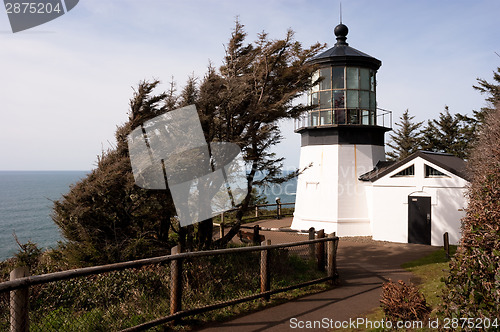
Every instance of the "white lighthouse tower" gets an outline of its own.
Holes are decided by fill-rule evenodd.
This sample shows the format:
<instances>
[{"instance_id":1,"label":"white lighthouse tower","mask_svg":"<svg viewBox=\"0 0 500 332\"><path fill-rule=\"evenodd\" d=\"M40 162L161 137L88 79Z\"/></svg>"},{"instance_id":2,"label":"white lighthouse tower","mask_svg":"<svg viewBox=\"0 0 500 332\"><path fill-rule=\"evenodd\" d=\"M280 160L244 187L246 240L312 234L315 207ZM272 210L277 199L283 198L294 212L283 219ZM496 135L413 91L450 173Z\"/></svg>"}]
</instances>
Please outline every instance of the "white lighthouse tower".
<instances>
[{"instance_id":1,"label":"white lighthouse tower","mask_svg":"<svg viewBox=\"0 0 500 332\"><path fill-rule=\"evenodd\" d=\"M372 234L364 182L357 180L359 176L373 169L379 161L385 161L384 134L390 130L390 119L384 119L389 114L376 108L376 73L381 65L381 61L349 46L346 40L348 29L344 24L338 24L334 30L337 41L335 46L313 58L311 62L319 66L314 78L323 77L322 81L309 92L309 104L317 106L299 121L295 131L301 134L300 169L312 164L298 178L295 210L292 225L292 229L323 229L328 233L335 232L340 236L363 236Z\"/></svg>"}]
</instances>

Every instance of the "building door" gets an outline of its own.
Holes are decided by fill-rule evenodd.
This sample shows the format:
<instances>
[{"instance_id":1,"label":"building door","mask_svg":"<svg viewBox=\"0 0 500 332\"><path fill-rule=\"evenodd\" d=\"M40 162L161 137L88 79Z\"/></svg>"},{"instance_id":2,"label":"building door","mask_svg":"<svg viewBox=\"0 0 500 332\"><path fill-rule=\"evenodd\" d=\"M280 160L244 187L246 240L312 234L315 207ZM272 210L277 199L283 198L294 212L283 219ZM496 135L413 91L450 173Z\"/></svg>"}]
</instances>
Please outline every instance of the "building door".
<instances>
[{"instance_id":1,"label":"building door","mask_svg":"<svg viewBox=\"0 0 500 332\"><path fill-rule=\"evenodd\" d=\"M424 244L431 245L431 197L408 196L408 243Z\"/></svg>"}]
</instances>

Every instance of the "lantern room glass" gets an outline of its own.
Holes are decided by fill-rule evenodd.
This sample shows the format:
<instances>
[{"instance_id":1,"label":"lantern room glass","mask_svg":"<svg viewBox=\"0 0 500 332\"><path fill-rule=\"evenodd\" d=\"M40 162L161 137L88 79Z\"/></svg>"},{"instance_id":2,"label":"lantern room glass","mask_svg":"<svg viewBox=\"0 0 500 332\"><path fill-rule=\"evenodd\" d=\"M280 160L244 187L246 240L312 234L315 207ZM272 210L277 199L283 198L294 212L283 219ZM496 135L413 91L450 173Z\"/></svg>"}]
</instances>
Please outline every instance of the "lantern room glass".
<instances>
[{"instance_id":1,"label":"lantern room glass","mask_svg":"<svg viewBox=\"0 0 500 332\"><path fill-rule=\"evenodd\" d=\"M321 68L313 74L313 82L319 79L319 83L313 86L309 95L309 100L310 105L315 105L314 110L310 111L310 125L315 126L340 125L348 124L359 125L376 125L376 71L368 68L349 66L334 66Z\"/></svg>"}]
</instances>

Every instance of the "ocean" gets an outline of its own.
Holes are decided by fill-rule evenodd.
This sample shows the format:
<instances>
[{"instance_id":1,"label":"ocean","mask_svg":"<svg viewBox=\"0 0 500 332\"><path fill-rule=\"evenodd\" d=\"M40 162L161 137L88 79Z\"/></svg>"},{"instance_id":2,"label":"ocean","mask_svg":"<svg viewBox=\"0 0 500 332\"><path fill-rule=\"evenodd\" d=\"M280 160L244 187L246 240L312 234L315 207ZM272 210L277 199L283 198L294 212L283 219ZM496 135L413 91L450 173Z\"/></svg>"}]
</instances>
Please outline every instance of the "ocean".
<instances>
[{"instance_id":1,"label":"ocean","mask_svg":"<svg viewBox=\"0 0 500 332\"><path fill-rule=\"evenodd\" d=\"M13 236L14 232L22 244L30 240L36 243L42 248L46 248L56 246L58 241L62 239L59 230L50 217L54 200L58 200L61 196L69 191L69 186L85 176L88 171L0 171L0 261L11 257L19 248Z\"/></svg>"},{"instance_id":2,"label":"ocean","mask_svg":"<svg viewBox=\"0 0 500 332\"><path fill-rule=\"evenodd\" d=\"M4 260L12 256L19 248L13 236L14 232L22 244L30 240L42 248L55 247L62 238L58 228L51 219L53 201L60 199L70 189L70 185L85 177L88 171L0 171L0 260ZM256 190L260 195L266 197L268 203L275 203L275 198L280 197L282 203L295 202L296 178L286 183Z\"/></svg>"}]
</instances>

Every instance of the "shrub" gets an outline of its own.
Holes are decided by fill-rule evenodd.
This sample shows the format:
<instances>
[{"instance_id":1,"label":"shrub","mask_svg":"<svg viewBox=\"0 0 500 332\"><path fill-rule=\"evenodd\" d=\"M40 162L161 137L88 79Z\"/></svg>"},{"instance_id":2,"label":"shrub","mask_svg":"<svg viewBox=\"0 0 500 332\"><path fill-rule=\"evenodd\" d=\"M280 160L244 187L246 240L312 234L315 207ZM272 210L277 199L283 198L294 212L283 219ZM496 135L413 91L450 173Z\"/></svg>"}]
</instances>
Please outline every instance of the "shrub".
<instances>
[{"instance_id":1,"label":"shrub","mask_svg":"<svg viewBox=\"0 0 500 332\"><path fill-rule=\"evenodd\" d=\"M468 192L469 202L466 216L462 221L462 237L459 249L450 263L450 273L445 282L444 302L441 310L447 317L460 318L487 318L500 317L500 110L498 107L489 114L479 136L479 140L472 154L469 164L469 169L471 176L471 184Z\"/></svg>"},{"instance_id":2,"label":"shrub","mask_svg":"<svg viewBox=\"0 0 500 332\"><path fill-rule=\"evenodd\" d=\"M426 301L424 295L420 292L416 286L411 283L407 284L400 280L396 283L390 281L384 284L382 298L380 302L387 319L393 322L402 321L421 321L427 318L431 310Z\"/></svg>"}]
</instances>

